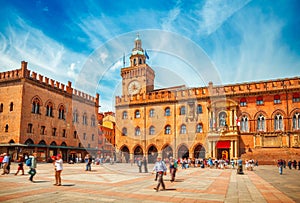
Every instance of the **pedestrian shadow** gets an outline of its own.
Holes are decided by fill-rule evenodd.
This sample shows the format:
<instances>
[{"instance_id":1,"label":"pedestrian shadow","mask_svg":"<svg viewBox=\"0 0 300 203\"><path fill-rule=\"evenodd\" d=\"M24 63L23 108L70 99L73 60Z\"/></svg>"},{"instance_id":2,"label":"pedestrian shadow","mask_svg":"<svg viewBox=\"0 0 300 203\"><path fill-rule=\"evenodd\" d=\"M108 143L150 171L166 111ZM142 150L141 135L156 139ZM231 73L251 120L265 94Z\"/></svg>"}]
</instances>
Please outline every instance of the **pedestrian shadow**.
<instances>
[{"instance_id":1,"label":"pedestrian shadow","mask_svg":"<svg viewBox=\"0 0 300 203\"><path fill-rule=\"evenodd\" d=\"M175 182L184 182L184 179L175 179L174 183Z\"/></svg>"},{"instance_id":2,"label":"pedestrian shadow","mask_svg":"<svg viewBox=\"0 0 300 203\"><path fill-rule=\"evenodd\" d=\"M76 185L74 184L63 184L61 186L71 187Z\"/></svg>"},{"instance_id":3,"label":"pedestrian shadow","mask_svg":"<svg viewBox=\"0 0 300 203\"><path fill-rule=\"evenodd\" d=\"M165 191L176 191L176 189L174 188L167 188L169 189L165 189Z\"/></svg>"},{"instance_id":4,"label":"pedestrian shadow","mask_svg":"<svg viewBox=\"0 0 300 203\"><path fill-rule=\"evenodd\" d=\"M49 182L51 181L39 180L37 181L33 181L33 183L42 183Z\"/></svg>"}]
</instances>

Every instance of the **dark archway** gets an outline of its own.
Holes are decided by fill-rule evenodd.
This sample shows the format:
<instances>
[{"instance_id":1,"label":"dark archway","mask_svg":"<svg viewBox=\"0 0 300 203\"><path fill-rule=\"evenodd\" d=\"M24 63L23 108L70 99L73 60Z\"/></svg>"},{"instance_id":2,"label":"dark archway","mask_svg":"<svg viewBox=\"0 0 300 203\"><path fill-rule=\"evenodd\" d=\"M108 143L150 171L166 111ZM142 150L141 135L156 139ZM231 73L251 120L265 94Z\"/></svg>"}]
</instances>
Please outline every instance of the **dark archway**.
<instances>
[{"instance_id":1,"label":"dark archway","mask_svg":"<svg viewBox=\"0 0 300 203\"><path fill-rule=\"evenodd\" d=\"M205 149L201 144L199 144L195 147L194 152L194 158L197 158L204 159L205 157L206 150Z\"/></svg>"},{"instance_id":2,"label":"dark archway","mask_svg":"<svg viewBox=\"0 0 300 203\"><path fill-rule=\"evenodd\" d=\"M162 157L163 159L167 158L170 159L168 158L173 157L173 150L171 146L169 145L167 145L163 148L162 153Z\"/></svg>"},{"instance_id":3,"label":"dark archway","mask_svg":"<svg viewBox=\"0 0 300 203\"><path fill-rule=\"evenodd\" d=\"M11 144L15 143L16 142L12 139L8 142Z\"/></svg>"},{"instance_id":4,"label":"dark archway","mask_svg":"<svg viewBox=\"0 0 300 203\"><path fill-rule=\"evenodd\" d=\"M158 151L156 147L152 145L148 150L148 163L155 163L158 153Z\"/></svg>"},{"instance_id":5,"label":"dark archway","mask_svg":"<svg viewBox=\"0 0 300 203\"><path fill-rule=\"evenodd\" d=\"M129 150L127 146L123 146L120 150L122 154L121 153L121 157L124 157L127 164L129 162L130 156Z\"/></svg>"},{"instance_id":6,"label":"dark archway","mask_svg":"<svg viewBox=\"0 0 300 203\"><path fill-rule=\"evenodd\" d=\"M188 148L184 145L180 146L180 147L178 151L178 158L184 158L182 159L186 158L189 158L189 152Z\"/></svg>"},{"instance_id":7,"label":"dark archway","mask_svg":"<svg viewBox=\"0 0 300 203\"><path fill-rule=\"evenodd\" d=\"M27 139L25 142L26 145L30 145L34 144L33 140L31 139Z\"/></svg>"},{"instance_id":8,"label":"dark archway","mask_svg":"<svg viewBox=\"0 0 300 203\"><path fill-rule=\"evenodd\" d=\"M46 145L46 142L43 140L42 140L37 144L40 145Z\"/></svg>"},{"instance_id":9,"label":"dark archway","mask_svg":"<svg viewBox=\"0 0 300 203\"><path fill-rule=\"evenodd\" d=\"M140 146L137 146L134 151L134 159L139 158L143 158L143 153L144 155L143 150Z\"/></svg>"}]
</instances>

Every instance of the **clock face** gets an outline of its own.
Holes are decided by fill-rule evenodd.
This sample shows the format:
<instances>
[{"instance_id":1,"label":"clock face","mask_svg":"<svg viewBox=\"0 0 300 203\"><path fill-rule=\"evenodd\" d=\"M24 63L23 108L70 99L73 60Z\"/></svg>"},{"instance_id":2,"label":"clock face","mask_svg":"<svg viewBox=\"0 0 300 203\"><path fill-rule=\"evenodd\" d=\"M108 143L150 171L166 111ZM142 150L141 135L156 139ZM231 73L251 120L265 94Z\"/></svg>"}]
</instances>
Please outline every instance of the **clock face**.
<instances>
[{"instance_id":1,"label":"clock face","mask_svg":"<svg viewBox=\"0 0 300 203\"><path fill-rule=\"evenodd\" d=\"M129 83L128 88L128 93L134 95L134 94L138 94L140 92L141 88L141 84L137 81L133 81Z\"/></svg>"}]
</instances>

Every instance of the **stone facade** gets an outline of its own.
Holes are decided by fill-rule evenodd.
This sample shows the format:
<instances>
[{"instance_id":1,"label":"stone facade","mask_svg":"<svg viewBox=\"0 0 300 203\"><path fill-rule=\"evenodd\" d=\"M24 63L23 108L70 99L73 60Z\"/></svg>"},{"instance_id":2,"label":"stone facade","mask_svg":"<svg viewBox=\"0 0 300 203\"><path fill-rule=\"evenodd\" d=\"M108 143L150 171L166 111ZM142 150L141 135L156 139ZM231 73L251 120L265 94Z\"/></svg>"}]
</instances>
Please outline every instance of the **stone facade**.
<instances>
[{"instance_id":1,"label":"stone facade","mask_svg":"<svg viewBox=\"0 0 300 203\"><path fill-rule=\"evenodd\" d=\"M83 157L87 152L92 153L96 153L98 145L97 116L99 105L99 95L97 94L95 98L87 94L72 88L71 81L66 85L54 80L38 74L27 69L27 62L21 62L21 69L0 73L0 123L2 127L0 133L1 152L9 152L15 160L21 154L29 154L34 152L38 152L38 159L41 161L46 161L53 155L62 153L64 161Z\"/></svg>"},{"instance_id":2,"label":"stone facade","mask_svg":"<svg viewBox=\"0 0 300 203\"><path fill-rule=\"evenodd\" d=\"M157 155L162 155L164 159L172 156L176 158L188 157L193 158L214 158L235 159L242 155L259 148L268 148L272 150L283 148L298 150L300 134L300 77L226 85L214 85L211 81L206 87L190 88L183 86L173 87L155 90L153 84L155 73L146 63L146 59L139 36L135 41L135 46L130 57L130 67L124 67L121 71L123 88L122 95L116 97L116 148L119 159L128 161L138 156L146 156L150 162L154 161Z\"/></svg>"}]
</instances>

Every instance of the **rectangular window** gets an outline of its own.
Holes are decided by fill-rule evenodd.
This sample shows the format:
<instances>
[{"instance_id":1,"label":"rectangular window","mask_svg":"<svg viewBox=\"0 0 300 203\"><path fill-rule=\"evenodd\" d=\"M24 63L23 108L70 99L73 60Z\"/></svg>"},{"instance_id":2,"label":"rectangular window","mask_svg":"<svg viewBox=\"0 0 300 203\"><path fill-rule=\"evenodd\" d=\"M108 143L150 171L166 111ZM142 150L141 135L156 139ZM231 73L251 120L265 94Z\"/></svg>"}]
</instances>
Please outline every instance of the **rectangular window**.
<instances>
[{"instance_id":1,"label":"rectangular window","mask_svg":"<svg viewBox=\"0 0 300 203\"><path fill-rule=\"evenodd\" d=\"M28 133L33 133L33 126L30 122L28 125L27 132Z\"/></svg>"},{"instance_id":2,"label":"rectangular window","mask_svg":"<svg viewBox=\"0 0 300 203\"><path fill-rule=\"evenodd\" d=\"M56 136L56 128L52 128L52 136Z\"/></svg>"},{"instance_id":3,"label":"rectangular window","mask_svg":"<svg viewBox=\"0 0 300 203\"><path fill-rule=\"evenodd\" d=\"M64 129L63 128L62 137L66 137L66 130Z\"/></svg>"},{"instance_id":4,"label":"rectangular window","mask_svg":"<svg viewBox=\"0 0 300 203\"><path fill-rule=\"evenodd\" d=\"M40 134L43 135L45 135L45 126L41 126Z\"/></svg>"}]
</instances>

